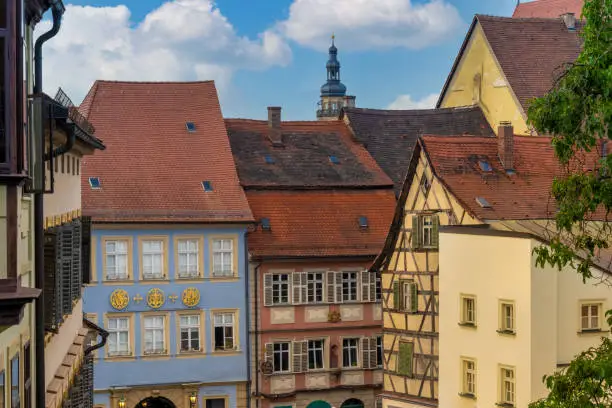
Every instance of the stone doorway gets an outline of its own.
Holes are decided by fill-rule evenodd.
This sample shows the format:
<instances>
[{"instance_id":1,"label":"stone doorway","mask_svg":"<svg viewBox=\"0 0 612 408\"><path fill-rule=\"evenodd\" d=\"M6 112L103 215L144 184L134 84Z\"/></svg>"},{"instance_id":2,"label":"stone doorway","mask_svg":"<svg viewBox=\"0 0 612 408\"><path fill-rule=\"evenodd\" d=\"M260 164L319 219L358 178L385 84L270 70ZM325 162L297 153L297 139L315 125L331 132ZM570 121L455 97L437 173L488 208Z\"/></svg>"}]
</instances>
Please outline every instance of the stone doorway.
<instances>
[{"instance_id":1,"label":"stone doorway","mask_svg":"<svg viewBox=\"0 0 612 408\"><path fill-rule=\"evenodd\" d=\"M358 399L352 398L347 400L342 403L341 408L364 408L364 405L362 401Z\"/></svg>"},{"instance_id":2,"label":"stone doorway","mask_svg":"<svg viewBox=\"0 0 612 408\"><path fill-rule=\"evenodd\" d=\"M163 397L147 397L139 402L134 408L176 408L175 404L167 398Z\"/></svg>"}]
</instances>

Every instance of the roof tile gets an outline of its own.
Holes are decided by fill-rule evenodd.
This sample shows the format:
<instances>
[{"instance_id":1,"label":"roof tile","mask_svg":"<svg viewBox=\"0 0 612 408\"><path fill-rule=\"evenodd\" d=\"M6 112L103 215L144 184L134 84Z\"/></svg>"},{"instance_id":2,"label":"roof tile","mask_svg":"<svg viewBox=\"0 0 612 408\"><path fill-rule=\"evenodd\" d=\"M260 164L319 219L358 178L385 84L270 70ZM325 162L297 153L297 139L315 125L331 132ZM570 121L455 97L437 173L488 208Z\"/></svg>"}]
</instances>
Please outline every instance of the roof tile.
<instances>
[{"instance_id":1,"label":"roof tile","mask_svg":"<svg viewBox=\"0 0 612 408\"><path fill-rule=\"evenodd\" d=\"M534 0L536 1L524 2L517 4L512 17L517 18L556 18L565 13L574 13L577 18L581 16L584 0Z\"/></svg>"}]
</instances>

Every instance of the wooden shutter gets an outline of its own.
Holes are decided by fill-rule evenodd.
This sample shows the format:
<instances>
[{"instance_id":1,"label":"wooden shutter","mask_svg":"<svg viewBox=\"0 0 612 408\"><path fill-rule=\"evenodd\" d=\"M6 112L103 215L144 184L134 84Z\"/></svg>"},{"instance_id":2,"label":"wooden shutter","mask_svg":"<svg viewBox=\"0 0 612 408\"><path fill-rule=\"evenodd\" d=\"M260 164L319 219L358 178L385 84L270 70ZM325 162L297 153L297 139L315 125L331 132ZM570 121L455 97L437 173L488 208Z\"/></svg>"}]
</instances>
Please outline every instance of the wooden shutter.
<instances>
[{"instance_id":1,"label":"wooden shutter","mask_svg":"<svg viewBox=\"0 0 612 408\"><path fill-rule=\"evenodd\" d=\"M371 286L370 275L374 275L366 270L362 270L360 276L361 274L361 298L362 302L369 302L374 300L374 297L371 297L371 292L370 288Z\"/></svg>"},{"instance_id":2,"label":"wooden shutter","mask_svg":"<svg viewBox=\"0 0 612 408\"><path fill-rule=\"evenodd\" d=\"M419 249L421 240L420 235L420 217L416 215L412 217L412 248L415 249Z\"/></svg>"},{"instance_id":3,"label":"wooden shutter","mask_svg":"<svg viewBox=\"0 0 612 408\"><path fill-rule=\"evenodd\" d=\"M308 356L307 341L295 341L292 343L293 365L293 373L299 373L307 371L308 367Z\"/></svg>"},{"instance_id":4,"label":"wooden shutter","mask_svg":"<svg viewBox=\"0 0 612 408\"><path fill-rule=\"evenodd\" d=\"M376 296L376 288L377 284L378 272L371 272L369 273L370 283L370 300L371 302L375 302L377 301ZM382 286L382 281L381 284Z\"/></svg>"},{"instance_id":5,"label":"wooden shutter","mask_svg":"<svg viewBox=\"0 0 612 408\"><path fill-rule=\"evenodd\" d=\"M336 303L343 303L342 288L342 272L337 271L339 272L335 272L335 291Z\"/></svg>"},{"instance_id":6,"label":"wooden shutter","mask_svg":"<svg viewBox=\"0 0 612 408\"><path fill-rule=\"evenodd\" d=\"M335 272L333 271L328 271L326 272L327 296L327 301L330 303L334 303L336 302L335 297L336 292L335 289Z\"/></svg>"},{"instance_id":7,"label":"wooden shutter","mask_svg":"<svg viewBox=\"0 0 612 408\"><path fill-rule=\"evenodd\" d=\"M433 226L432 231L431 246L435 248L438 248L439 244L439 217L438 215L434 215L432 216L432 220Z\"/></svg>"},{"instance_id":8,"label":"wooden shutter","mask_svg":"<svg viewBox=\"0 0 612 408\"><path fill-rule=\"evenodd\" d=\"M74 302L81 298L82 276L81 264L82 252L81 254L82 246L82 229L80 220L76 218L71 225L73 234L72 239L72 255L71 284L71 300Z\"/></svg>"},{"instance_id":9,"label":"wooden shutter","mask_svg":"<svg viewBox=\"0 0 612 408\"><path fill-rule=\"evenodd\" d=\"M44 231L44 269L45 273L44 292L44 320L46 329L54 330L58 327L62 317L61 310L61 299L59 296L61 289L59 271L61 264L59 261L58 239L55 227Z\"/></svg>"},{"instance_id":10,"label":"wooden shutter","mask_svg":"<svg viewBox=\"0 0 612 408\"><path fill-rule=\"evenodd\" d=\"M393 307L396 311L401 309L401 296L400 283L399 281L395 281L394 283L393 281Z\"/></svg>"},{"instance_id":11,"label":"wooden shutter","mask_svg":"<svg viewBox=\"0 0 612 408\"><path fill-rule=\"evenodd\" d=\"M72 310L72 265L73 235L73 228L69 225L62 225L60 228L60 242L59 246L61 267L60 271L61 277L61 312L63 316L71 314Z\"/></svg>"},{"instance_id":12,"label":"wooden shutter","mask_svg":"<svg viewBox=\"0 0 612 408\"><path fill-rule=\"evenodd\" d=\"M273 294L272 287L272 274L266 273L268 274L264 274L264 306L268 306L272 305L272 298Z\"/></svg>"},{"instance_id":13,"label":"wooden shutter","mask_svg":"<svg viewBox=\"0 0 612 408\"><path fill-rule=\"evenodd\" d=\"M362 338L361 337L361 341L362 363L362 367L363 369L367 369L371 368L372 362L370 356L371 339L366 337Z\"/></svg>"},{"instance_id":14,"label":"wooden shutter","mask_svg":"<svg viewBox=\"0 0 612 408\"><path fill-rule=\"evenodd\" d=\"M371 364L370 368L377 368L379 364L377 357L377 337L373 337L371 338L370 339L370 360ZM382 366L383 362L380 362L381 367Z\"/></svg>"},{"instance_id":15,"label":"wooden shutter","mask_svg":"<svg viewBox=\"0 0 612 408\"><path fill-rule=\"evenodd\" d=\"M418 287L416 282L411 282L410 285L411 296L410 297L411 301L411 305L405 305L410 308L410 312L414 313L417 312L418 308Z\"/></svg>"},{"instance_id":16,"label":"wooden shutter","mask_svg":"<svg viewBox=\"0 0 612 408\"><path fill-rule=\"evenodd\" d=\"M81 257L82 279L82 283L87 284L91 282L90 262L96 260L90 260L91 254L91 217L81 217Z\"/></svg>"},{"instance_id":17,"label":"wooden shutter","mask_svg":"<svg viewBox=\"0 0 612 408\"><path fill-rule=\"evenodd\" d=\"M292 275L292 286L293 304L303 304L307 303L307 272L294 272Z\"/></svg>"},{"instance_id":18,"label":"wooden shutter","mask_svg":"<svg viewBox=\"0 0 612 408\"><path fill-rule=\"evenodd\" d=\"M263 361L268 364L270 364L273 369L273 357L274 357L273 353L274 347L273 343L265 343L264 348L264 352Z\"/></svg>"},{"instance_id":19,"label":"wooden shutter","mask_svg":"<svg viewBox=\"0 0 612 408\"><path fill-rule=\"evenodd\" d=\"M398 373L403 375L410 376L412 375L413 348L413 344L409 342L399 342L399 349L397 365L397 369Z\"/></svg>"}]
</instances>

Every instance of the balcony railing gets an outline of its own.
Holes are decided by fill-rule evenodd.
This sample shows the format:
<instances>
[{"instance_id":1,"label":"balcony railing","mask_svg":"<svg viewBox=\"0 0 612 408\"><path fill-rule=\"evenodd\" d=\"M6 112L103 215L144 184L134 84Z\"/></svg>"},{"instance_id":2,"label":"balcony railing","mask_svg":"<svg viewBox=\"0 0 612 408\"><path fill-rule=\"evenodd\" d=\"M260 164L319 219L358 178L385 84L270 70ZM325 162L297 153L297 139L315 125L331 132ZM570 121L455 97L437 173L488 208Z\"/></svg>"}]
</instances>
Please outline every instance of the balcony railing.
<instances>
[{"instance_id":1,"label":"balcony railing","mask_svg":"<svg viewBox=\"0 0 612 408\"><path fill-rule=\"evenodd\" d=\"M59 88L54 99L63 106L68 109L68 118L81 129L87 133L87 134L92 135L95 133L95 129L93 125L82 115L74 105L72 101L64 91L60 88Z\"/></svg>"}]
</instances>

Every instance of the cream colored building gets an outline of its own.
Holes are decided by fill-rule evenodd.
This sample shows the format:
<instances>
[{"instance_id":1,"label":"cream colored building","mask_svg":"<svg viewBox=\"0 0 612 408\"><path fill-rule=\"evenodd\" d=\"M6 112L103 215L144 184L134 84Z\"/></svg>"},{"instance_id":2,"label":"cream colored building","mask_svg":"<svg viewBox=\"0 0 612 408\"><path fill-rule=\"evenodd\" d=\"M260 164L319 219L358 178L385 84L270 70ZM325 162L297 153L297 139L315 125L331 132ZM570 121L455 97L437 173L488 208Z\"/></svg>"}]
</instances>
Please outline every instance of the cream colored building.
<instances>
[{"instance_id":1,"label":"cream colored building","mask_svg":"<svg viewBox=\"0 0 612 408\"><path fill-rule=\"evenodd\" d=\"M600 343L600 337L611 335L603 313L612 307L612 289L601 281L610 279L609 261L604 261L599 268L593 270L593 279L584 283L576 271L569 267L560 272L554 267L536 267L533 250L543 242L527 230L537 231L524 223L511 223L494 224L495 228L511 228L515 231L503 231L490 228L462 226L443 228L440 235L440 277L439 290L443 295L440 302L440 351L439 404L443 407L471 407L509 404L516 407L527 407L529 403L549 394L542 381L543 376L567 365L579 353Z\"/></svg>"}]
</instances>

